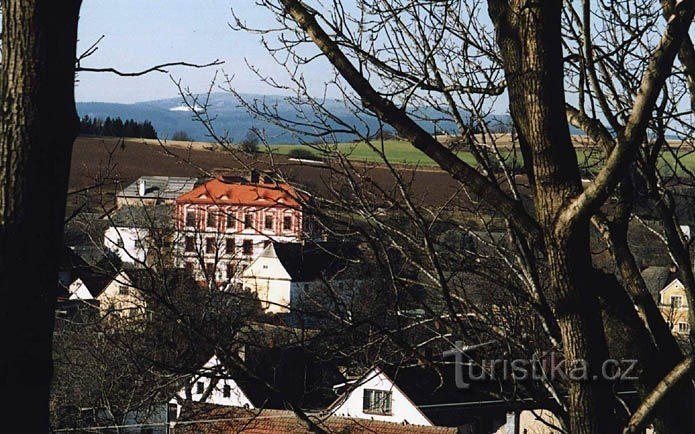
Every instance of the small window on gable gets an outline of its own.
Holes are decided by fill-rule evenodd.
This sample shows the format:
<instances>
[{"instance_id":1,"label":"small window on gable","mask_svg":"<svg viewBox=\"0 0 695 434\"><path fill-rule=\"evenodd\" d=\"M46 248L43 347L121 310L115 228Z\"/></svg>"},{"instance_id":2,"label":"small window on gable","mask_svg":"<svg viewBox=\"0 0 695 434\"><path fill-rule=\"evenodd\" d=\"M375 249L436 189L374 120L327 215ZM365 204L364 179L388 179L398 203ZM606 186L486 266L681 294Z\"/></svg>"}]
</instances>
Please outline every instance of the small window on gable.
<instances>
[{"instance_id":1,"label":"small window on gable","mask_svg":"<svg viewBox=\"0 0 695 434\"><path fill-rule=\"evenodd\" d=\"M196 394L202 394L204 391L204 382L200 381L199 380L196 384Z\"/></svg>"},{"instance_id":2,"label":"small window on gable","mask_svg":"<svg viewBox=\"0 0 695 434\"><path fill-rule=\"evenodd\" d=\"M370 389L365 389L363 396L363 411L366 413L387 415L391 414L391 400L392 396L390 391Z\"/></svg>"},{"instance_id":3,"label":"small window on gable","mask_svg":"<svg viewBox=\"0 0 695 434\"><path fill-rule=\"evenodd\" d=\"M228 398L231 396L231 389L230 385L226 384L223 387L223 397Z\"/></svg>"},{"instance_id":4,"label":"small window on gable","mask_svg":"<svg viewBox=\"0 0 695 434\"><path fill-rule=\"evenodd\" d=\"M683 301L682 296L676 295L672 295L670 299L671 307L674 308L678 308L682 307L683 303L682 305Z\"/></svg>"},{"instance_id":5,"label":"small window on gable","mask_svg":"<svg viewBox=\"0 0 695 434\"><path fill-rule=\"evenodd\" d=\"M119 285L119 295L128 295L129 293L129 287L125 285Z\"/></svg>"}]
</instances>

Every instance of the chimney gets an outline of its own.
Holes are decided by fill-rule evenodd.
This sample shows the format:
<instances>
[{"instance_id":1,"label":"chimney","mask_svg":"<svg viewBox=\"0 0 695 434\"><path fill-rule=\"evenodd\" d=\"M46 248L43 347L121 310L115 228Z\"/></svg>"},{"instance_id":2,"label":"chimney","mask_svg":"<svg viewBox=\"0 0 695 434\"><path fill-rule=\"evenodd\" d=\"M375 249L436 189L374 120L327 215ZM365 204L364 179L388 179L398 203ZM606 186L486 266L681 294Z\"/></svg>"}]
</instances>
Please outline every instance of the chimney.
<instances>
[{"instance_id":1,"label":"chimney","mask_svg":"<svg viewBox=\"0 0 695 434\"><path fill-rule=\"evenodd\" d=\"M145 196L146 188L145 180L144 179L140 179L139 181L138 179L138 193L141 197Z\"/></svg>"},{"instance_id":2,"label":"chimney","mask_svg":"<svg viewBox=\"0 0 695 434\"><path fill-rule=\"evenodd\" d=\"M251 172L251 177L250 182L254 184L258 184L260 180L260 175L258 171L254 169L252 169Z\"/></svg>"}]
</instances>

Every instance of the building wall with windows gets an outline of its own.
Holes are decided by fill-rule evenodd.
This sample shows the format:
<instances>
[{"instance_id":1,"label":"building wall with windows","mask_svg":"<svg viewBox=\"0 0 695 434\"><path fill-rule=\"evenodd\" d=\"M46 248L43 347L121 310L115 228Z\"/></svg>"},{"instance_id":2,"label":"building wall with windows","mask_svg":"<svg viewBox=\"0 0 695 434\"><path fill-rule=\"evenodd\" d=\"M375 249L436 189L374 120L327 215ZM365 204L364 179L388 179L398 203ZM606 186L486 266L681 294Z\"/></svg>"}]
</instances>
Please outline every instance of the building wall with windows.
<instances>
[{"instance_id":1,"label":"building wall with windows","mask_svg":"<svg viewBox=\"0 0 695 434\"><path fill-rule=\"evenodd\" d=\"M375 368L370 373L363 377L358 385L352 385L351 390L341 397L332 405L330 410L333 415L340 416L389 422L428 426L434 425L403 392L392 382L390 378L379 369ZM375 406L379 401L374 399L384 397L388 402Z\"/></svg>"},{"instance_id":2,"label":"building wall with windows","mask_svg":"<svg viewBox=\"0 0 695 434\"><path fill-rule=\"evenodd\" d=\"M179 231L181 265L190 269L200 278L207 280L228 281L238 271L258 256L264 248L273 241L284 242L294 242L313 234L313 229L304 216L292 188L286 185L241 182L237 179L229 182L223 178L216 178L179 197L176 206L177 227Z\"/></svg>"},{"instance_id":3,"label":"building wall with windows","mask_svg":"<svg viewBox=\"0 0 695 434\"><path fill-rule=\"evenodd\" d=\"M689 308L684 286L679 279L675 279L660 291L660 299L659 306L662 314L667 322L670 326L673 333L685 335L689 333Z\"/></svg>"}]
</instances>

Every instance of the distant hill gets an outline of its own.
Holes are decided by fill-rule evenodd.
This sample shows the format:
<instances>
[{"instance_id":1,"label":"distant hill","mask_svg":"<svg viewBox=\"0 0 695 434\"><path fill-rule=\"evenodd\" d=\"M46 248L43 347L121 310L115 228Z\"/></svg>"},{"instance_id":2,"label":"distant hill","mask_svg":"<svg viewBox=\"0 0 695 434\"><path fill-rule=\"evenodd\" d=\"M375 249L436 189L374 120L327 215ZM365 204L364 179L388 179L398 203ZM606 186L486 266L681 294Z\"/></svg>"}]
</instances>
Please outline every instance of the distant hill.
<instances>
[{"instance_id":1,"label":"distant hill","mask_svg":"<svg viewBox=\"0 0 695 434\"><path fill-rule=\"evenodd\" d=\"M95 118L117 117L134 119L138 121L148 120L152 122L160 138L171 138L175 131L186 131L194 141L211 141L204 127L193 119L191 111L183 105L180 97L129 104L90 102L77 103L78 112L81 117L85 115ZM270 143L296 143L297 139L280 127L255 118L239 105L235 97L227 93L215 93L210 96L209 111L211 116L216 116L215 127L219 132L228 131L228 136L234 141L241 141L251 127L264 129ZM372 134L378 131L378 122L373 118L364 116L359 120L341 100L327 100L324 106L346 123L355 126L364 134L367 130ZM299 119L304 116L311 120L316 119L308 108L305 113L300 113L281 96L245 94L244 99L251 101L256 100L265 102L268 106L272 106L279 116L288 119ZM449 132L454 132L454 123L441 121L436 124L437 129ZM337 134L338 141L349 141L355 139L349 134ZM431 122L420 122L427 131L435 131L435 125ZM508 116L501 115L493 117L501 123L508 123ZM313 141L312 137L305 135L304 140Z\"/></svg>"}]
</instances>

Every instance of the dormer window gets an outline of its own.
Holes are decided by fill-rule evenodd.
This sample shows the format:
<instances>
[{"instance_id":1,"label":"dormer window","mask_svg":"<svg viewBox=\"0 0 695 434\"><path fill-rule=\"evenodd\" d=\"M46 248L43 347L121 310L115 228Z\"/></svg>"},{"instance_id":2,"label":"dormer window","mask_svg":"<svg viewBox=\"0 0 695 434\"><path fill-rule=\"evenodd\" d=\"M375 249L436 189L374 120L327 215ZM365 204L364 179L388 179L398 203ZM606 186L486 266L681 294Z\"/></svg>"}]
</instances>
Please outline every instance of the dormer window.
<instances>
[{"instance_id":1,"label":"dormer window","mask_svg":"<svg viewBox=\"0 0 695 434\"><path fill-rule=\"evenodd\" d=\"M391 415L391 404L392 396L391 391L370 389L365 389L363 396L363 409L364 413L384 415Z\"/></svg>"}]
</instances>

